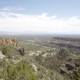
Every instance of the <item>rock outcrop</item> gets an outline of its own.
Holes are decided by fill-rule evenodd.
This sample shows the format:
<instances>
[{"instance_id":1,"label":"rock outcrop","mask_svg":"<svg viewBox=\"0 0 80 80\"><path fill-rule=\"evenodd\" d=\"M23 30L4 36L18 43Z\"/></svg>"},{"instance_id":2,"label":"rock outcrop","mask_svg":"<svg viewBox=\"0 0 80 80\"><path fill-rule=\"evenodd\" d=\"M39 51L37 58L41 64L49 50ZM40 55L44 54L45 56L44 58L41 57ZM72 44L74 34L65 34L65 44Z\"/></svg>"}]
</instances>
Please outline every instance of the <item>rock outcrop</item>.
<instances>
[{"instance_id":1,"label":"rock outcrop","mask_svg":"<svg viewBox=\"0 0 80 80\"><path fill-rule=\"evenodd\" d=\"M0 45L10 45L17 46L17 40L15 39L0 39Z\"/></svg>"}]
</instances>

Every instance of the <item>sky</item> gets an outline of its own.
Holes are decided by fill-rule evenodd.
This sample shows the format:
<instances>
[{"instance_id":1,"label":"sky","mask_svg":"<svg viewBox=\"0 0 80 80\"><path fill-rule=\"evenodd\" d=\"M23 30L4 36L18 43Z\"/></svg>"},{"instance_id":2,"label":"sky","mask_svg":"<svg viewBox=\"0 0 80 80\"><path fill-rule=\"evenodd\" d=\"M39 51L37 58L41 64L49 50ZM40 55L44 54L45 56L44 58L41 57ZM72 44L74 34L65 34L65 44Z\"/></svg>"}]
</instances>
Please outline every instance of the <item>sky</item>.
<instances>
[{"instance_id":1,"label":"sky","mask_svg":"<svg viewBox=\"0 0 80 80\"><path fill-rule=\"evenodd\" d=\"M6 33L23 34L80 34L80 0L0 0L0 33L4 32Z\"/></svg>"}]
</instances>

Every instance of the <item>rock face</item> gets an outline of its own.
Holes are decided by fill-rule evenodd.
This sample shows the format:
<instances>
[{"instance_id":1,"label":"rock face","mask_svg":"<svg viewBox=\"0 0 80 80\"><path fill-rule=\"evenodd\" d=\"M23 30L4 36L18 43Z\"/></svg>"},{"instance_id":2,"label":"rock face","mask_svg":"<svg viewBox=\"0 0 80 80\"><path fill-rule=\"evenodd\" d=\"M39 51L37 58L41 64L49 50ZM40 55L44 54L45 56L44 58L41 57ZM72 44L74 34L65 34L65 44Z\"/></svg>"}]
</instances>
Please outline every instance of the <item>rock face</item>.
<instances>
[{"instance_id":1,"label":"rock face","mask_svg":"<svg viewBox=\"0 0 80 80\"><path fill-rule=\"evenodd\" d=\"M0 39L0 45L10 45L17 46L17 42L16 39Z\"/></svg>"},{"instance_id":2,"label":"rock face","mask_svg":"<svg viewBox=\"0 0 80 80\"><path fill-rule=\"evenodd\" d=\"M0 53L0 59L1 59L5 58L5 54L4 56L1 50Z\"/></svg>"},{"instance_id":3,"label":"rock face","mask_svg":"<svg viewBox=\"0 0 80 80\"><path fill-rule=\"evenodd\" d=\"M24 53L24 48L19 47L18 49L17 49L20 54L20 55L24 56L25 52Z\"/></svg>"}]
</instances>

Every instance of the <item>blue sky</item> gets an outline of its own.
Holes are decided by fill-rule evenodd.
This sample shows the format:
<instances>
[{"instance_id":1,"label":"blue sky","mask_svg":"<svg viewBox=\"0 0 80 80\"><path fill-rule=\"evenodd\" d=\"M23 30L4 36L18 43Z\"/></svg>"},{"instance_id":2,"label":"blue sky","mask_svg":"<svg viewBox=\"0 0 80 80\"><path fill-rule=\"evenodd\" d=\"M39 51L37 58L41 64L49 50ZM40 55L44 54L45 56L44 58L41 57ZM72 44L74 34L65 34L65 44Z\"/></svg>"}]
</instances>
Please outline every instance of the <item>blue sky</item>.
<instances>
[{"instance_id":1,"label":"blue sky","mask_svg":"<svg viewBox=\"0 0 80 80\"><path fill-rule=\"evenodd\" d=\"M53 33L70 34L80 34L80 0L0 0L0 31L8 32L25 33L49 33L53 34Z\"/></svg>"},{"instance_id":2,"label":"blue sky","mask_svg":"<svg viewBox=\"0 0 80 80\"><path fill-rule=\"evenodd\" d=\"M49 15L54 15L55 14L61 16L80 16L80 0L0 0L0 8L7 7L18 8L22 8L26 9L22 12L26 13L33 14L39 14L45 12L49 13Z\"/></svg>"}]
</instances>

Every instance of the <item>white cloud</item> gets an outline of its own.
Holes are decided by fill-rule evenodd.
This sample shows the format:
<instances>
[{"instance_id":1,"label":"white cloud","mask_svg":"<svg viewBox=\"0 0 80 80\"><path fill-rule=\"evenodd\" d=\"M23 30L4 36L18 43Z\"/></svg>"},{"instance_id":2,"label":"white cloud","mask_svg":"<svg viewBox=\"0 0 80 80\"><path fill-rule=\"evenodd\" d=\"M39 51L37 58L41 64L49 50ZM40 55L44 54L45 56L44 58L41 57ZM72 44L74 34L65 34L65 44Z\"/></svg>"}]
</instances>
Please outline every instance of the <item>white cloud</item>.
<instances>
[{"instance_id":1,"label":"white cloud","mask_svg":"<svg viewBox=\"0 0 80 80\"><path fill-rule=\"evenodd\" d=\"M21 11L25 11L25 9L21 7L7 7L9 6L1 8L0 9L0 13L1 11L4 12L16 12Z\"/></svg>"},{"instance_id":2,"label":"white cloud","mask_svg":"<svg viewBox=\"0 0 80 80\"><path fill-rule=\"evenodd\" d=\"M76 16L70 17L71 18L66 18L54 16L48 16L48 14L44 13L39 15L35 15L21 14L17 13L5 12L0 12L0 31L14 32L25 33L32 33L30 32L37 33L69 33L74 34L72 33L76 34L75 33L79 34L78 33L80 34L80 18Z\"/></svg>"}]
</instances>

